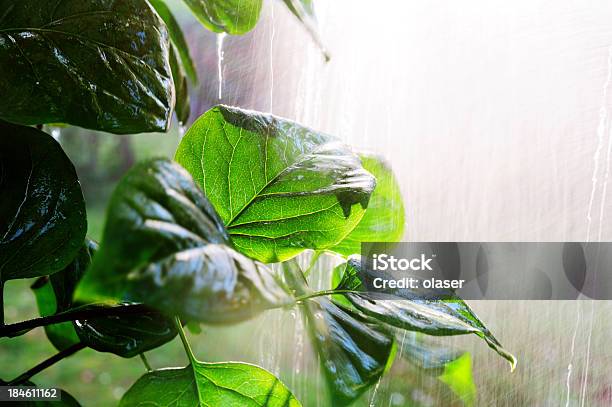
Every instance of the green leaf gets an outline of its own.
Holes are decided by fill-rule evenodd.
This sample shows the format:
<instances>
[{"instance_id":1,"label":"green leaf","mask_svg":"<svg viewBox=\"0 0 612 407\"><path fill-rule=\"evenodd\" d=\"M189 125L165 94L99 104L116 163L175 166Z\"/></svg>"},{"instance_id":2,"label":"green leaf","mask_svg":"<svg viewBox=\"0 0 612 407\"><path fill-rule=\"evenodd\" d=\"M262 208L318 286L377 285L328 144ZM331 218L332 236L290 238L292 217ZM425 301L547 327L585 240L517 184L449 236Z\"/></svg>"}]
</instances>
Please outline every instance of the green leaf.
<instances>
[{"instance_id":1,"label":"green leaf","mask_svg":"<svg viewBox=\"0 0 612 407\"><path fill-rule=\"evenodd\" d=\"M197 19L208 29L214 32L224 32L233 35L240 35L249 31L254 28L258 21L263 1L261 0L183 0L191 10Z\"/></svg>"},{"instance_id":2,"label":"green leaf","mask_svg":"<svg viewBox=\"0 0 612 407\"><path fill-rule=\"evenodd\" d=\"M211 323L228 323L246 319L268 308L283 306L293 301L267 267L240 254L232 248L227 234L216 212L185 170L177 164L165 159L158 159L141 163L132 168L120 182L113 194L107 212L107 221L100 250L77 290L77 298L89 301L103 301L108 300L145 303L172 315L179 315L185 321L192 320Z\"/></svg>"},{"instance_id":3,"label":"green leaf","mask_svg":"<svg viewBox=\"0 0 612 407\"><path fill-rule=\"evenodd\" d=\"M19 126L0 121L0 227L0 281L36 277L52 274L66 267L76 255L82 245L87 227L84 200L78 179L74 167L57 142L49 135L34 128ZM3 93L3 99L10 97Z\"/></svg>"},{"instance_id":4,"label":"green leaf","mask_svg":"<svg viewBox=\"0 0 612 407\"><path fill-rule=\"evenodd\" d=\"M103 352L108 352L128 358L157 347L173 339L177 334L173 320L150 308L137 304L121 304L117 305L93 304L78 307L73 302L73 294L75 289L91 262L91 258L97 250L97 244L91 240L87 239L79 254L67 268L55 274L38 279L32 286L37 300L41 317L77 309L93 311L104 311L104 316L45 326L47 337L58 350L62 350L74 344L81 342L93 349Z\"/></svg>"},{"instance_id":5,"label":"green leaf","mask_svg":"<svg viewBox=\"0 0 612 407\"><path fill-rule=\"evenodd\" d=\"M168 34L165 26L146 0L0 0L0 95L0 118L12 122L26 125L57 122L116 133L132 133L167 130L169 124L174 95L168 50Z\"/></svg>"},{"instance_id":6,"label":"green leaf","mask_svg":"<svg viewBox=\"0 0 612 407\"><path fill-rule=\"evenodd\" d=\"M381 157L364 153L359 155L364 168L376 177L376 187L372 193L368 207L363 217L357 226L339 243L329 250L346 256L361 253L361 242L397 242L402 240L404 234L405 212L401 191L397 180L388 164Z\"/></svg>"},{"instance_id":7,"label":"green leaf","mask_svg":"<svg viewBox=\"0 0 612 407\"><path fill-rule=\"evenodd\" d=\"M196 69L183 33L178 22L166 4L164 0L148 0L149 2L155 9L166 25L169 34L170 40L176 48L178 55L187 75L194 83L198 82Z\"/></svg>"},{"instance_id":8,"label":"green leaf","mask_svg":"<svg viewBox=\"0 0 612 407\"><path fill-rule=\"evenodd\" d=\"M169 368L148 373L141 377L126 393L120 402L119 407L131 407L153 405L160 407L173 406L212 406L235 407L297 407L302 406L282 382L269 372L259 367L250 364L234 362L208 363L193 361L191 365L184 368Z\"/></svg>"},{"instance_id":9,"label":"green leaf","mask_svg":"<svg viewBox=\"0 0 612 407\"><path fill-rule=\"evenodd\" d=\"M466 406L473 406L476 399L476 388L472 374L472 363L470 353L464 353L462 356L446 364L443 373L437 378L448 386L457 396L459 396Z\"/></svg>"},{"instance_id":10,"label":"green leaf","mask_svg":"<svg viewBox=\"0 0 612 407\"><path fill-rule=\"evenodd\" d=\"M302 309L307 320L311 339L320 359L330 390L334 407L349 405L358 398L372 385L376 383L391 364L396 350L392 333L379 323L355 310L341 306L324 297L317 297L306 300ZM299 296L311 293L300 269L294 261L283 263L285 275L289 286L294 289Z\"/></svg>"},{"instance_id":11,"label":"green leaf","mask_svg":"<svg viewBox=\"0 0 612 407\"><path fill-rule=\"evenodd\" d=\"M367 292L359 293L348 293L344 294L354 307L362 312L387 324L403 329L420 332L430 335L440 336L459 335L473 333L485 340L488 345L509 362L513 371L516 364L516 358L506 350L478 318L466 303L460 298L450 291L446 295L444 300L431 298L431 292L422 289L395 290L392 294ZM336 289L341 290L366 291L359 275L362 271L362 265L360 256L349 257L349 261L338 266L343 272L342 280Z\"/></svg>"},{"instance_id":12,"label":"green leaf","mask_svg":"<svg viewBox=\"0 0 612 407\"><path fill-rule=\"evenodd\" d=\"M375 183L373 176L362 168L360 160L349 148L330 136L315 132L296 123L270 115L217 105L199 118L188 131L178 147L175 159L189 171L220 215L238 250L250 257L265 262L283 261L296 255L306 248L322 250L333 246L349 233L361 220Z\"/></svg>"},{"instance_id":13,"label":"green leaf","mask_svg":"<svg viewBox=\"0 0 612 407\"><path fill-rule=\"evenodd\" d=\"M176 47L172 44L170 51L170 60L174 84L176 92L175 112L181 125L185 124L189 118L190 114L190 99L188 85L183 66L176 56Z\"/></svg>"},{"instance_id":14,"label":"green leaf","mask_svg":"<svg viewBox=\"0 0 612 407\"><path fill-rule=\"evenodd\" d=\"M327 63L331 58L319 34L317 27L317 21L314 8L314 0L284 0L285 4L289 9L298 19L302 24L313 40L320 49Z\"/></svg>"},{"instance_id":15,"label":"green leaf","mask_svg":"<svg viewBox=\"0 0 612 407\"><path fill-rule=\"evenodd\" d=\"M125 304L121 304L112 306L99 304L87 305L87 309L109 309L116 312L115 316L111 314L105 316L87 319L79 319L74 322L74 326L81 341L87 346L100 352L108 352L125 358L129 358L158 347L172 340L177 334L173 320L164 314L154 309L138 304ZM126 312L129 308L133 308L135 312Z\"/></svg>"}]
</instances>

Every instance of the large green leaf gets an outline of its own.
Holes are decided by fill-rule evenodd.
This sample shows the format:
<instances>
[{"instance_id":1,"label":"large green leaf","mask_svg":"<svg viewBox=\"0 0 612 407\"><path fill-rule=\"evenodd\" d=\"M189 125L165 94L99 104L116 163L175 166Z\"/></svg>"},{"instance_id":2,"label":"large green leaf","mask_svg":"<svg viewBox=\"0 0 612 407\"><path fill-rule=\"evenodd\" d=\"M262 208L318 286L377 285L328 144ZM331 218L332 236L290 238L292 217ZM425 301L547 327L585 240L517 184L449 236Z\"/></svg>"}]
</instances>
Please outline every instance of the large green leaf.
<instances>
[{"instance_id":1,"label":"large green leaf","mask_svg":"<svg viewBox=\"0 0 612 407\"><path fill-rule=\"evenodd\" d=\"M180 60L188 77L194 82L198 82L196 69L189 51L189 49L183 33L178 22L166 4L165 0L148 0L149 2L155 9L166 25L168 30L170 39L176 48Z\"/></svg>"},{"instance_id":2,"label":"large green leaf","mask_svg":"<svg viewBox=\"0 0 612 407\"><path fill-rule=\"evenodd\" d=\"M348 256L348 255L361 253L361 242L396 242L401 241L404 231L404 223L405 211L401 191L398 183L389 165L382 158L364 152L360 156L364 168L376 177L376 187L373 192L366 212L356 228L338 244L329 250Z\"/></svg>"},{"instance_id":3,"label":"large green leaf","mask_svg":"<svg viewBox=\"0 0 612 407\"><path fill-rule=\"evenodd\" d=\"M365 316L359 312L333 303L329 298L318 297L304 301L303 312L306 317L312 342L319 355L322 367L327 378L334 406L349 405L363 394L369 387L377 382L392 362L395 352L395 344L392 333L376 321ZM312 292L308 287L301 271L294 261L283 263L285 277L289 285L299 296L308 294Z\"/></svg>"},{"instance_id":4,"label":"large green leaf","mask_svg":"<svg viewBox=\"0 0 612 407\"><path fill-rule=\"evenodd\" d=\"M388 293L365 292L361 293L345 293L344 295L355 308L368 315L390 325L403 329L420 332L430 335L443 336L468 334L473 333L485 340L487 344L510 363L512 370L516 366L516 358L506 350L480 320L463 300L450 291L446 293L444 299L436 299L425 289L403 289ZM367 291L359 275L363 272L360 256L355 256L337 267L343 276L336 290Z\"/></svg>"},{"instance_id":5,"label":"large green leaf","mask_svg":"<svg viewBox=\"0 0 612 407\"><path fill-rule=\"evenodd\" d=\"M236 246L242 253L264 262L282 261L294 256L304 249L326 249L336 244L356 226L362 217L375 183L371 174L362 168L360 160L349 148L330 136L318 133L293 122L270 115L218 105L198 119L188 131L178 147L175 159L187 169L202 188L224 222Z\"/></svg>"},{"instance_id":6,"label":"large green leaf","mask_svg":"<svg viewBox=\"0 0 612 407\"><path fill-rule=\"evenodd\" d=\"M74 167L59 145L50 135L33 128L15 125L0 121L0 283L11 279L28 278L51 274L63 269L71 262L81 247L87 229L84 199ZM9 95L3 94L3 99L8 99Z\"/></svg>"},{"instance_id":7,"label":"large green leaf","mask_svg":"<svg viewBox=\"0 0 612 407\"><path fill-rule=\"evenodd\" d=\"M47 337L58 350L62 350L76 343L81 342L88 346L101 352L110 352L123 357L131 357L162 345L175 337L177 333L172 319L153 309L136 304L120 304L111 306L102 304L94 304L78 307L74 304L72 299L75 288L91 262L91 258L97 249L97 244L88 239L77 256L67 268L55 274L38 279L32 286L42 317L76 309L87 310L91 313L104 311L104 316L79 319L75 321L49 325L45 327Z\"/></svg>"},{"instance_id":8,"label":"large green leaf","mask_svg":"<svg viewBox=\"0 0 612 407\"><path fill-rule=\"evenodd\" d=\"M183 0L188 6L196 17L205 27L214 32L225 32L229 34L236 35L244 34L254 28L258 21L263 1L261 0Z\"/></svg>"},{"instance_id":9,"label":"large green leaf","mask_svg":"<svg viewBox=\"0 0 612 407\"><path fill-rule=\"evenodd\" d=\"M259 367L250 364L234 362L208 363L193 361L190 365L184 368L174 368L159 370L145 374L129 389L120 402L119 407L133 407L154 405L160 407L181 406L266 407L297 407L302 406L282 382L269 372Z\"/></svg>"},{"instance_id":10,"label":"large green leaf","mask_svg":"<svg viewBox=\"0 0 612 407\"><path fill-rule=\"evenodd\" d=\"M465 406L473 406L476 399L476 386L473 380L472 369L472 360L469 353L464 353L462 356L448 363L444 367L444 372L437 378L447 385L463 401Z\"/></svg>"},{"instance_id":11,"label":"large green leaf","mask_svg":"<svg viewBox=\"0 0 612 407\"><path fill-rule=\"evenodd\" d=\"M117 300L149 304L171 315L180 315L182 319L213 323L226 323L245 319L268 308L282 306L291 302L290 297L276 280L271 269L242 255L232 248L227 234L216 212L185 170L177 164L165 159L157 159L138 164L125 175L112 195L100 250L78 288L77 297L89 301Z\"/></svg>"},{"instance_id":12,"label":"large green leaf","mask_svg":"<svg viewBox=\"0 0 612 407\"><path fill-rule=\"evenodd\" d=\"M152 131L165 131L168 127L174 96L168 50L168 34L165 26L146 0L0 0L0 118L20 124L67 123L93 129L119 133L132 133Z\"/></svg>"}]
</instances>

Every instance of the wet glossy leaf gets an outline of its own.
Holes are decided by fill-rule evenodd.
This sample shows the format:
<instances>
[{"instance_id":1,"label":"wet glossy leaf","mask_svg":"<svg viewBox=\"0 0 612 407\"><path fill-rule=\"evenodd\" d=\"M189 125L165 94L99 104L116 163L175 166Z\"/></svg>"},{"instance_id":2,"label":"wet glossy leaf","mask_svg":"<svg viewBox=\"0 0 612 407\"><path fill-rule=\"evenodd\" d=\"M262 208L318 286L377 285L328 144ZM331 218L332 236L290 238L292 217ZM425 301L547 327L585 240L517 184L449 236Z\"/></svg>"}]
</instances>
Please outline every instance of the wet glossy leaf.
<instances>
[{"instance_id":1,"label":"wet glossy leaf","mask_svg":"<svg viewBox=\"0 0 612 407\"><path fill-rule=\"evenodd\" d=\"M333 303L328 297L317 297L305 301L302 308L307 321L312 342L319 355L324 372L327 378L334 406L349 405L363 394L369 387L377 382L392 362L395 348L393 334L376 321L369 318L357 311ZM301 272L292 261L283 264L288 285L295 290L297 295L303 295L310 292Z\"/></svg>"},{"instance_id":2,"label":"wet glossy leaf","mask_svg":"<svg viewBox=\"0 0 612 407\"><path fill-rule=\"evenodd\" d=\"M27 125L57 122L116 133L132 133L152 131L163 131L167 129L172 108L173 90L168 51L168 35L164 24L145 0L0 0L0 95L0 119Z\"/></svg>"},{"instance_id":3,"label":"wet glossy leaf","mask_svg":"<svg viewBox=\"0 0 612 407\"><path fill-rule=\"evenodd\" d=\"M176 47L172 45L170 51L170 60L173 78L176 94L175 111L180 125L186 123L190 115L190 99L188 85L182 63L177 59L176 54L177 54Z\"/></svg>"},{"instance_id":4,"label":"wet glossy leaf","mask_svg":"<svg viewBox=\"0 0 612 407\"><path fill-rule=\"evenodd\" d=\"M33 128L15 125L0 121L0 207L0 280L5 281L13 279L37 277L54 273L66 267L74 258L82 244L87 226L84 201L79 182L74 167L57 142L49 135ZM3 99L9 97L3 94Z\"/></svg>"},{"instance_id":5,"label":"wet glossy leaf","mask_svg":"<svg viewBox=\"0 0 612 407\"><path fill-rule=\"evenodd\" d=\"M254 28L258 21L262 5L262 0L183 0L188 6L196 17L205 27L214 32L225 32L229 34L236 35L244 34Z\"/></svg>"},{"instance_id":6,"label":"wet glossy leaf","mask_svg":"<svg viewBox=\"0 0 612 407\"><path fill-rule=\"evenodd\" d=\"M326 249L336 244L358 224L362 217L375 183L373 176L362 168L360 160L349 148L330 136L315 132L296 123L270 115L223 106L217 106L210 110L195 122L180 143L175 159L191 173L221 217L238 250L252 258L265 262L283 261L294 256L305 249Z\"/></svg>"},{"instance_id":7,"label":"wet glossy leaf","mask_svg":"<svg viewBox=\"0 0 612 407\"><path fill-rule=\"evenodd\" d=\"M32 287L36 297L41 317L79 308L99 311L103 309L106 315L100 317L77 320L73 323L69 322L45 326L45 332L52 343L59 351L81 341L89 347L102 352L110 352L123 357L131 357L159 346L173 339L177 334L173 319L167 317L162 313L141 305L125 304L114 305L94 304L78 307L74 304L72 299L75 288L90 264L93 255L97 249L97 244L87 238L85 245L71 264L65 269L51 276L46 276L37 280Z\"/></svg>"},{"instance_id":8,"label":"wet glossy leaf","mask_svg":"<svg viewBox=\"0 0 612 407\"><path fill-rule=\"evenodd\" d=\"M431 293L423 289L403 289L388 293L379 293L369 292L344 294L354 307L368 315L390 325L403 329L420 332L430 335L443 336L468 334L473 333L485 340L488 345L511 364L511 370L516 366L516 358L507 351L484 325L465 302L449 290L444 300L432 298ZM342 269L343 277L336 289L343 290L366 291L360 276L362 264L360 256L350 257L347 263L341 264L338 268Z\"/></svg>"},{"instance_id":9,"label":"wet glossy leaf","mask_svg":"<svg viewBox=\"0 0 612 407\"><path fill-rule=\"evenodd\" d=\"M376 186L371 196L367 210L358 225L339 243L328 250L342 254L346 256L361 253L361 242L397 242L402 240L404 232L405 213L402 195L397 181L389 165L382 158L369 154L360 154L362 166L376 178Z\"/></svg>"},{"instance_id":10,"label":"wet glossy leaf","mask_svg":"<svg viewBox=\"0 0 612 407\"><path fill-rule=\"evenodd\" d=\"M320 49L326 61L330 61L330 56L319 34L317 26L317 22L314 7L314 0L284 0L284 2L291 12L297 17L311 37Z\"/></svg>"},{"instance_id":11,"label":"wet glossy leaf","mask_svg":"<svg viewBox=\"0 0 612 407\"><path fill-rule=\"evenodd\" d=\"M172 340L177 334L173 319L152 308L146 307L140 304L119 304L114 306L98 305L88 305L89 310L97 307L110 308L117 311L116 315L109 314L103 317L87 319L77 319L74 324L77 334L81 341L89 347L100 352L109 352L125 358L129 358L158 347ZM133 313L119 312L119 308L129 308L134 307L139 311Z\"/></svg>"},{"instance_id":12,"label":"wet glossy leaf","mask_svg":"<svg viewBox=\"0 0 612 407\"><path fill-rule=\"evenodd\" d=\"M119 407L128 407L154 405L159 407L180 406L212 406L235 407L297 407L302 406L282 382L269 372L252 364L234 362L206 363L194 361L191 365L184 368L169 368L148 373L143 376L129 389L120 402Z\"/></svg>"},{"instance_id":13,"label":"wet glossy leaf","mask_svg":"<svg viewBox=\"0 0 612 407\"><path fill-rule=\"evenodd\" d=\"M178 51L177 53L187 75L194 83L198 81L195 67L186 40L178 22L166 4L164 0L148 0L149 2L155 9L166 25L169 35L171 41Z\"/></svg>"},{"instance_id":14,"label":"wet glossy leaf","mask_svg":"<svg viewBox=\"0 0 612 407\"><path fill-rule=\"evenodd\" d=\"M213 323L227 323L246 319L267 308L285 305L292 301L267 267L240 254L232 248L227 234L216 212L185 170L177 164L165 159L159 159L141 163L128 172L114 192L107 213L107 220L100 249L78 289L77 297L90 301L114 300L145 303L171 314L179 314L182 319Z\"/></svg>"}]
</instances>

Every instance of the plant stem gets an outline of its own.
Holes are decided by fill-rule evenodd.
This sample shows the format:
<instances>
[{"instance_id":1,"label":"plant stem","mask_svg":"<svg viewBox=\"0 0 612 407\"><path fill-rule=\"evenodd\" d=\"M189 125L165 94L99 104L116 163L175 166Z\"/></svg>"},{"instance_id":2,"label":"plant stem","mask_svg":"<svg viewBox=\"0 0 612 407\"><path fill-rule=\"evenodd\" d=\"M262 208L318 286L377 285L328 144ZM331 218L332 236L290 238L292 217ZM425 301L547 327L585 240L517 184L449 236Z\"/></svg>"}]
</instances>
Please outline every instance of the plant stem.
<instances>
[{"instance_id":1,"label":"plant stem","mask_svg":"<svg viewBox=\"0 0 612 407\"><path fill-rule=\"evenodd\" d=\"M130 305L128 306L87 308L70 310L50 316L36 318L31 320L23 321L18 323L0 326L0 338L5 337L13 337L30 330L36 328L63 322L72 321L79 319L88 319L100 317L126 315L140 314L145 310L150 310L150 308L140 305Z\"/></svg>"},{"instance_id":2,"label":"plant stem","mask_svg":"<svg viewBox=\"0 0 612 407\"><path fill-rule=\"evenodd\" d=\"M139 355L143 363L144 364L147 371L148 372L154 371L153 370L146 357L144 353L140 353Z\"/></svg>"},{"instance_id":3,"label":"plant stem","mask_svg":"<svg viewBox=\"0 0 612 407\"><path fill-rule=\"evenodd\" d=\"M296 303L297 302L302 302L305 300L317 297L337 294L348 293L359 293L359 291L349 290L324 290L322 291L318 291L299 296L295 298Z\"/></svg>"},{"instance_id":4,"label":"plant stem","mask_svg":"<svg viewBox=\"0 0 612 407\"><path fill-rule=\"evenodd\" d=\"M307 269L303 272L305 278L307 278L320 257L323 253L323 251L315 251L309 263L309 265Z\"/></svg>"},{"instance_id":5,"label":"plant stem","mask_svg":"<svg viewBox=\"0 0 612 407\"><path fill-rule=\"evenodd\" d=\"M61 351L32 368L27 371L11 381L6 385L17 385L27 381L35 375L40 372L53 365L63 359L70 356L86 347L86 345L80 342Z\"/></svg>"},{"instance_id":6,"label":"plant stem","mask_svg":"<svg viewBox=\"0 0 612 407\"><path fill-rule=\"evenodd\" d=\"M186 353L191 363L198 362L187 339L185 332L182 325L179 317L177 316L175 319L175 323L181 340Z\"/></svg>"}]
</instances>

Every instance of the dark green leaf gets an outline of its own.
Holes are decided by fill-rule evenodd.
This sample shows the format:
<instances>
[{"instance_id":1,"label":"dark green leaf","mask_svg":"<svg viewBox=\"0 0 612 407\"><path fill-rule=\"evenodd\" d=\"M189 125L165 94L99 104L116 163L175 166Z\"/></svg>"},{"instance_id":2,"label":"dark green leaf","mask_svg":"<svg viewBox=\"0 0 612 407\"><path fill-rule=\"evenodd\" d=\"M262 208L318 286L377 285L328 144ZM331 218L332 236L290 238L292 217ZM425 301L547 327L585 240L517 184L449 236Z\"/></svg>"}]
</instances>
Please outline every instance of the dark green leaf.
<instances>
[{"instance_id":1,"label":"dark green leaf","mask_svg":"<svg viewBox=\"0 0 612 407\"><path fill-rule=\"evenodd\" d=\"M137 304L119 304L111 308L117 311L116 315L107 315L103 317L75 320L74 326L81 341L89 347L100 352L109 352L125 358L129 358L158 347L172 340L177 334L173 320L165 315L154 309ZM119 311L133 306L139 311L132 313ZM109 306L101 305L87 305L88 309L101 308L109 308Z\"/></svg>"},{"instance_id":2,"label":"dark green leaf","mask_svg":"<svg viewBox=\"0 0 612 407\"><path fill-rule=\"evenodd\" d=\"M359 312L333 303L329 298L317 297L307 300L303 305L303 311L307 319L311 339L319 355L324 372L328 380L334 406L349 405L368 389L372 385L376 383L391 363L395 352L395 346L393 335L379 323L363 315ZM302 273L293 261L283 263L288 285L295 290L297 295L303 295L311 292L307 286Z\"/></svg>"},{"instance_id":3,"label":"dark green leaf","mask_svg":"<svg viewBox=\"0 0 612 407\"><path fill-rule=\"evenodd\" d=\"M317 22L315 13L313 0L284 0L284 2L289 9L299 20L310 35L321 51L327 63L330 60L330 56L320 37L317 27Z\"/></svg>"},{"instance_id":4,"label":"dark green leaf","mask_svg":"<svg viewBox=\"0 0 612 407\"><path fill-rule=\"evenodd\" d=\"M282 261L292 257L307 248L321 250L329 248L336 244L358 224L362 217L375 183L373 176L362 168L360 160L349 148L330 136L314 132L293 122L270 115L217 105L196 121L181 141L175 159L191 173L223 220L237 248L248 256L264 262Z\"/></svg>"},{"instance_id":5,"label":"dark green leaf","mask_svg":"<svg viewBox=\"0 0 612 407\"><path fill-rule=\"evenodd\" d=\"M212 323L226 323L245 319L268 308L282 306L292 301L267 267L244 256L232 249L228 236L216 212L185 170L177 164L165 159L158 159L139 164L129 171L114 191L107 213L107 221L100 250L79 287L77 297L89 301L116 300L148 304L169 314L179 314L184 321L193 320Z\"/></svg>"},{"instance_id":6,"label":"dark green leaf","mask_svg":"<svg viewBox=\"0 0 612 407\"><path fill-rule=\"evenodd\" d=\"M176 92L175 111L181 126L185 124L189 118L190 114L190 99L188 85L183 66L180 61L176 58L176 49L174 45L172 45L170 51L170 60L174 84Z\"/></svg>"},{"instance_id":7,"label":"dark green leaf","mask_svg":"<svg viewBox=\"0 0 612 407\"><path fill-rule=\"evenodd\" d=\"M149 0L149 2L155 9L166 25L169 35L171 41L177 49L179 58L183 66L188 77L196 84L198 80L196 71L186 40L178 22L165 2L167 0Z\"/></svg>"},{"instance_id":8,"label":"dark green leaf","mask_svg":"<svg viewBox=\"0 0 612 407\"><path fill-rule=\"evenodd\" d=\"M25 125L57 122L117 133L131 133L167 130L172 107L173 90L168 51L168 35L165 25L145 0L0 0L0 118Z\"/></svg>"},{"instance_id":9,"label":"dark green leaf","mask_svg":"<svg viewBox=\"0 0 612 407\"><path fill-rule=\"evenodd\" d=\"M10 124L0 121L0 269L0 281L6 281L11 279L28 278L51 274L63 269L72 261L82 244L87 229L84 200L74 167L57 142L49 135L33 128ZM3 100L9 97L3 94Z\"/></svg>"},{"instance_id":10,"label":"dark green leaf","mask_svg":"<svg viewBox=\"0 0 612 407\"><path fill-rule=\"evenodd\" d=\"M153 405L160 407L179 406L212 406L235 407L297 407L302 406L282 382L269 372L259 367L250 364L234 362L208 363L194 361L191 365L184 368L174 368L159 370L145 374L129 389L120 402L119 407L129 407Z\"/></svg>"},{"instance_id":11,"label":"dark green leaf","mask_svg":"<svg viewBox=\"0 0 612 407\"><path fill-rule=\"evenodd\" d=\"M148 350L158 347L174 338L177 333L172 319L167 317L159 312L141 305L123 304L113 306L96 304L91 304L78 308L96 311L105 310L105 316L68 322L45 326L45 330L49 339L58 350L62 350L78 342L82 342L89 347L102 352L110 352L123 357L131 357ZM90 263L93 255L97 249L97 244L88 239L75 259L67 268L49 277L45 276L37 280L32 287L36 296L41 317L75 309L72 298L75 289ZM128 307L139 312L127 312Z\"/></svg>"},{"instance_id":12,"label":"dark green leaf","mask_svg":"<svg viewBox=\"0 0 612 407\"><path fill-rule=\"evenodd\" d=\"M254 28L258 21L262 5L262 0L183 0L189 7L198 20L207 28L214 32L225 32L229 34L236 35L244 34Z\"/></svg>"},{"instance_id":13,"label":"dark green leaf","mask_svg":"<svg viewBox=\"0 0 612 407\"><path fill-rule=\"evenodd\" d=\"M374 175L376 179L376 187L372 193L368 207L363 217L357 226L339 243L328 250L342 254L346 256L361 253L361 242L400 242L404 233L404 220L405 214L403 201L399 185L390 167L382 158L368 154L360 154L362 164L365 169Z\"/></svg>"},{"instance_id":14,"label":"dark green leaf","mask_svg":"<svg viewBox=\"0 0 612 407\"><path fill-rule=\"evenodd\" d=\"M468 334L473 333L485 340L488 345L511 364L511 370L516 366L516 358L506 350L478 318L464 301L449 291L444 300L432 298L431 293L423 289L403 289L390 293L379 293L369 292L344 294L354 307L368 315L390 325L403 329L420 332L430 335L443 336ZM360 276L362 264L360 256L350 257L347 263L341 264L338 268L342 269L343 276L337 290L366 291Z\"/></svg>"}]
</instances>

